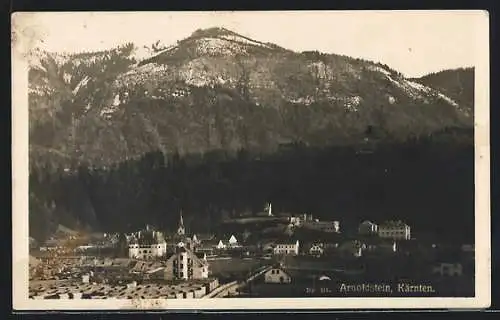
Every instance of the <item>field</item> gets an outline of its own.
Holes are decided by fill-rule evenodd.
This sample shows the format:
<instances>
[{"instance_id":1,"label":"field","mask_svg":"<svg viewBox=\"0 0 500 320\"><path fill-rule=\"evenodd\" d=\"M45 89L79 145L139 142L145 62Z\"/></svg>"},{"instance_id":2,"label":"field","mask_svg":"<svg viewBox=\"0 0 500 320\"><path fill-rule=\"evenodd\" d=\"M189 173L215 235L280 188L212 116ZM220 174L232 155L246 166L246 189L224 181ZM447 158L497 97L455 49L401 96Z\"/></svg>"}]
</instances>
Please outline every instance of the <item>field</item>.
<instances>
[{"instance_id":1,"label":"field","mask_svg":"<svg viewBox=\"0 0 500 320\"><path fill-rule=\"evenodd\" d=\"M263 260L252 258L228 258L226 259L220 259L209 261L210 267L210 272L212 276L217 277L221 280L238 280L243 279L252 271L256 269L265 264L269 264L269 260Z\"/></svg>"}]
</instances>

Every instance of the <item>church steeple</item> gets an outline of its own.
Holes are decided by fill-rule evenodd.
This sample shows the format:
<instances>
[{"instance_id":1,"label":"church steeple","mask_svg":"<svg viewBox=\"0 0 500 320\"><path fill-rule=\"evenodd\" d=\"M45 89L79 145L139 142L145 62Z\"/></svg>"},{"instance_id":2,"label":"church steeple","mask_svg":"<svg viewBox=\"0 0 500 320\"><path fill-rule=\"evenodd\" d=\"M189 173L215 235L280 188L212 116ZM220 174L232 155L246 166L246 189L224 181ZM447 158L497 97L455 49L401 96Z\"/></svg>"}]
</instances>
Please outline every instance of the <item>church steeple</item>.
<instances>
[{"instance_id":1,"label":"church steeple","mask_svg":"<svg viewBox=\"0 0 500 320\"><path fill-rule=\"evenodd\" d=\"M180 212L180 216L179 225L177 230L177 234L180 236L184 236L185 234L185 229L183 221L182 209Z\"/></svg>"}]
</instances>

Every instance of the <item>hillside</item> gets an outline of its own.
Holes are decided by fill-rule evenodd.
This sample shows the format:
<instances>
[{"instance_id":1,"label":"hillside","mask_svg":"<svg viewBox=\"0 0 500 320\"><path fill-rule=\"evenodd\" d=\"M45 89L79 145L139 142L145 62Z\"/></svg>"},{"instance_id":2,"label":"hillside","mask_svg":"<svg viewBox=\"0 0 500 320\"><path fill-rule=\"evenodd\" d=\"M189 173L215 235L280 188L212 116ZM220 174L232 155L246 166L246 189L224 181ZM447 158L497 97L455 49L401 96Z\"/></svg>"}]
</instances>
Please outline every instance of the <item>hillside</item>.
<instances>
[{"instance_id":1,"label":"hillside","mask_svg":"<svg viewBox=\"0 0 500 320\"><path fill-rule=\"evenodd\" d=\"M474 107L474 68L458 68L460 69L446 70L440 72L432 73L417 79L415 81L438 90L469 110L473 113Z\"/></svg>"},{"instance_id":2,"label":"hillside","mask_svg":"<svg viewBox=\"0 0 500 320\"><path fill-rule=\"evenodd\" d=\"M73 229L87 227L108 231L134 230L149 222L167 230L175 226L180 208L186 212L185 223L194 229L206 232L221 220L244 211L261 210L263 203L271 201L278 211L311 213L322 218L335 218L354 225L362 219L380 220L397 216L419 228L442 234L452 219L455 227L447 237L473 239L473 121L468 96L470 81L457 81L465 89L456 91L457 83L446 86L446 76L433 76L410 80L385 65L344 56L314 52L296 52L268 43L260 42L221 28L199 30L169 47L157 42L148 47L138 47L131 43L105 51L68 54L33 51L29 76L30 150L30 235L38 239L44 239L61 224Z\"/></svg>"},{"instance_id":3,"label":"hillside","mask_svg":"<svg viewBox=\"0 0 500 320\"><path fill-rule=\"evenodd\" d=\"M30 132L31 164L58 163L70 167L83 163L101 166L126 160L154 150L187 154L219 149L236 151L241 148L272 152L279 144L299 141L318 146L361 142L368 128L375 128L384 139L404 140L408 135L422 135L447 127L472 126L472 120L465 108L441 92L408 79L386 66L349 57L311 52L296 53L274 45L252 40L225 29L215 28L195 32L171 47L155 47L152 57L137 61L139 48L132 44L101 52L73 54L53 54L39 51L33 53L33 63L30 72Z\"/></svg>"},{"instance_id":4,"label":"hillside","mask_svg":"<svg viewBox=\"0 0 500 320\"><path fill-rule=\"evenodd\" d=\"M30 234L39 239L57 222L73 227L80 220L105 232L135 230L148 223L165 230L175 231L181 208L184 214L184 222L189 232L213 233L218 223L244 212L260 212L264 203L272 201L274 212L310 213L319 218L340 220L343 228L355 229L362 220L382 221L388 219L401 219L412 225L415 235L426 232L457 241L474 241L474 152L472 132L455 130L434 135L430 138L399 143L385 143L373 152L361 153L352 147L311 148L300 144L281 147L280 151L268 156L241 151L235 157L222 150L190 156L166 155L159 151L149 153L136 160L130 160L108 168L81 168L74 174L36 170L31 174L30 189L37 201L30 200ZM56 204L47 209L44 202ZM451 220L454 228L448 228Z\"/></svg>"}]
</instances>

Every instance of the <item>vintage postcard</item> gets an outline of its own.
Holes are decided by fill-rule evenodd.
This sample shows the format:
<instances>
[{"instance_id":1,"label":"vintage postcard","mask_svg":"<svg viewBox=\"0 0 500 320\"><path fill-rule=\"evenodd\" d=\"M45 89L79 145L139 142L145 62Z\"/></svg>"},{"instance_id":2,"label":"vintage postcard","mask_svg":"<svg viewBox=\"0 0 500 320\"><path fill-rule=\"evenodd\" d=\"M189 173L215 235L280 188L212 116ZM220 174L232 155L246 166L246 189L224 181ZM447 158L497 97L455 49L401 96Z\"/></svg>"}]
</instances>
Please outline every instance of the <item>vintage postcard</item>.
<instances>
[{"instance_id":1,"label":"vintage postcard","mask_svg":"<svg viewBox=\"0 0 500 320\"><path fill-rule=\"evenodd\" d=\"M485 11L357 11L243 12L19 12L12 14L13 100L13 306L15 310L110 310L153 309L170 310L486 308L490 305L489 14Z\"/></svg>"}]
</instances>

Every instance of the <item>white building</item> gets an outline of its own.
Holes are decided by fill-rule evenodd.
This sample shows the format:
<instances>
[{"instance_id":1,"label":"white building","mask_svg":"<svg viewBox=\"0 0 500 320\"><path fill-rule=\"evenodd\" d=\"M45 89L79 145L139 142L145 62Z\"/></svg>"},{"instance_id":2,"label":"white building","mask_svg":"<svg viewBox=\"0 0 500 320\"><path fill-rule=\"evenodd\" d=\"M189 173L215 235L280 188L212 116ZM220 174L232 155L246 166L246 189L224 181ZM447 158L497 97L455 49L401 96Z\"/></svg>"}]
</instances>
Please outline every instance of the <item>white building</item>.
<instances>
[{"instance_id":1,"label":"white building","mask_svg":"<svg viewBox=\"0 0 500 320\"><path fill-rule=\"evenodd\" d=\"M296 227L300 227L302 223L302 217L300 216L291 216L289 219L290 224Z\"/></svg>"},{"instance_id":2,"label":"white building","mask_svg":"<svg viewBox=\"0 0 500 320\"><path fill-rule=\"evenodd\" d=\"M271 203L268 203L265 205L265 209L264 209L268 216L273 216L272 209L272 205Z\"/></svg>"},{"instance_id":3,"label":"white building","mask_svg":"<svg viewBox=\"0 0 500 320\"><path fill-rule=\"evenodd\" d=\"M234 235L231 235L230 239L228 241L229 246L232 247L238 246L238 241Z\"/></svg>"},{"instance_id":4,"label":"white building","mask_svg":"<svg viewBox=\"0 0 500 320\"><path fill-rule=\"evenodd\" d=\"M144 260L149 260L154 259L165 256L167 252L167 244L163 235L161 232L157 231L150 230L148 226L147 230L138 232L137 235L131 237L129 244L129 258L133 259Z\"/></svg>"},{"instance_id":5,"label":"white building","mask_svg":"<svg viewBox=\"0 0 500 320\"><path fill-rule=\"evenodd\" d=\"M298 240L294 243L277 243L274 249L274 254L277 255L298 255L299 253L299 242Z\"/></svg>"},{"instance_id":6,"label":"white building","mask_svg":"<svg viewBox=\"0 0 500 320\"><path fill-rule=\"evenodd\" d=\"M82 283L89 283L90 281L90 274L83 274L82 277Z\"/></svg>"},{"instance_id":7,"label":"white building","mask_svg":"<svg viewBox=\"0 0 500 320\"><path fill-rule=\"evenodd\" d=\"M290 275L282 269L280 268L272 268L265 273L264 278L265 283L278 283L282 284L286 283L290 283L292 279Z\"/></svg>"},{"instance_id":8,"label":"white building","mask_svg":"<svg viewBox=\"0 0 500 320\"><path fill-rule=\"evenodd\" d=\"M378 233L379 237L397 240L407 240L411 239L411 230L409 225L400 221L389 221L379 226Z\"/></svg>"},{"instance_id":9,"label":"white building","mask_svg":"<svg viewBox=\"0 0 500 320\"><path fill-rule=\"evenodd\" d=\"M378 232L378 225L369 221L364 221L359 225L358 232L361 235L370 235L377 234Z\"/></svg>"},{"instance_id":10,"label":"white building","mask_svg":"<svg viewBox=\"0 0 500 320\"><path fill-rule=\"evenodd\" d=\"M201 259L194 253L181 245L176 248L176 252L168 259L164 271L165 272L164 277L167 280L180 280L203 279L208 278L209 270L209 266L206 257Z\"/></svg>"},{"instance_id":11,"label":"white building","mask_svg":"<svg viewBox=\"0 0 500 320\"><path fill-rule=\"evenodd\" d=\"M222 250L227 249L228 246L229 245L222 240L219 240L219 241L216 246L216 249Z\"/></svg>"}]
</instances>

